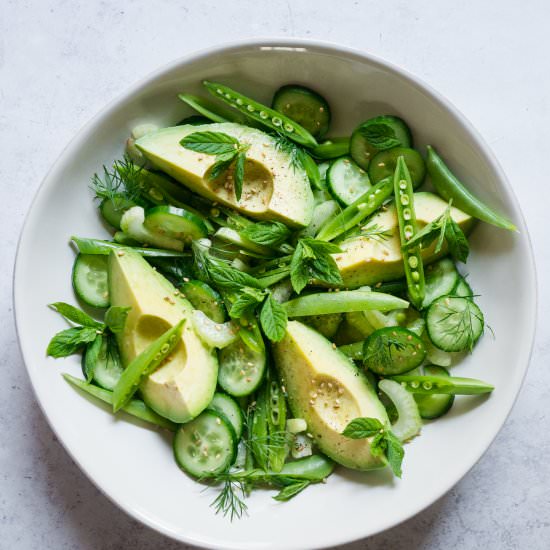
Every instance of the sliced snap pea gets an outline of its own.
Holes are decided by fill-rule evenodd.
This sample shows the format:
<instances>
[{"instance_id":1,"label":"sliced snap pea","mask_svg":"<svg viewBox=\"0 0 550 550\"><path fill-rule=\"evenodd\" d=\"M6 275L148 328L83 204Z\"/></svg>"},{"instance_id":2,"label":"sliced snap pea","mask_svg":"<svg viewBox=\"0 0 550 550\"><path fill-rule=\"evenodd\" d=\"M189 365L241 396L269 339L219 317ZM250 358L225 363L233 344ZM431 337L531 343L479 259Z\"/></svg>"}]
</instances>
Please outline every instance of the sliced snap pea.
<instances>
[{"instance_id":1,"label":"sliced snap pea","mask_svg":"<svg viewBox=\"0 0 550 550\"><path fill-rule=\"evenodd\" d=\"M390 378L399 383L408 391L414 394L425 395L447 394L452 395L472 395L488 393L493 391L494 386L490 384L480 380L470 378L458 377L436 376L428 376L398 375Z\"/></svg>"},{"instance_id":2,"label":"sliced snap pea","mask_svg":"<svg viewBox=\"0 0 550 550\"><path fill-rule=\"evenodd\" d=\"M189 257L190 253L183 253L178 251L140 247L130 247L114 242L88 238L83 238L72 236L71 239L74 242L80 253L85 254L90 254L109 255L114 250L123 250L129 248L133 251L145 257Z\"/></svg>"},{"instance_id":3,"label":"sliced snap pea","mask_svg":"<svg viewBox=\"0 0 550 550\"><path fill-rule=\"evenodd\" d=\"M401 244L403 245L417 233L416 217L414 206L414 196L413 187L409 171L405 162L404 157L400 156L397 161L394 177L394 189L396 210L399 226ZM402 250L403 261L409 296L416 308L421 309L425 294L425 285L423 265L420 246Z\"/></svg>"},{"instance_id":4,"label":"sliced snap pea","mask_svg":"<svg viewBox=\"0 0 550 550\"><path fill-rule=\"evenodd\" d=\"M153 424L171 431L177 430L177 425L165 418L159 415L151 409L142 401L138 399L130 399L122 408L123 411L130 415L138 418L149 423ZM99 387L65 373L62 376L67 382L88 394L108 404L113 404L113 392Z\"/></svg>"},{"instance_id":5,"label":"sliced snap pea","mask_svg":"<svg viewBox=\"0 0 550 550\"><path fill-rule=\"evenodd\" d=\"M373 186L365 193L335 217L329 220L320 230L316 238L320 240L330 241L356 226L381 207L384 202L390 197L393 192L394 186L391 178L387 178Z\"/></svg>"},{"instance_id":6,"label":"sliced snap pea","mask_svg":"<svg viewBox=\"0 0 550 550\"><path fill-rule=\"evenodd\" d=\"M378 292L356 290L352 291L328 292L311 294L288 301L283 304L289 317L300 317L305 316L371 310L386 311L408 307L408 302L394 296Z\"/></svg>"},{"instance_id":7,"label":"sliced snap pea","mask_svg":"<svg viewBox=\"0 0 550 550\"><path fill-rule=\"evenodd\" d=\"M147 347L145 350L132 360L123 372L118 382L113 391L113 411L115 412L127 404L127 403L138 388L143 379L154 371L168 356L180 341L183 327L185 320L182 320L176 325L168 330Z\"/></svg>"},{"instance_id":8,"label":"sliced snap pea","mask_svg":"<svg viewBox=\"0 0 550 550\"><path fill-rule=\"evenodd\" d=\"M271 469L276 472L280 472L284 465L288 450L285 434L286 426L287 409L285 397L279 384L268 368L266 383L267 409L268 417L267 416L270 439L270 449L269 464Z\"/></svg>"},{"instance_id":9,"label":"sliced snap pea","mask_svg":"<svg viewBox=\"0 0 550 550\"><path fill-rule=\"evenodd\" d=\"M187 93L181 93L177 95L179 99L191 107L203 116L208 119L207 124L211 121L216 123L233 122L242 122L242 118L233 116L233 113L221 113L217 106L207 99Z\"/></svg>"},{"instance_id":10,"label":"sliced snap pea","mask_svg":"<svg viewBox=\"0 0 550 550\"><path fill-rule=\"evenodd\" d=\"M517 231L516 226L508 219L494 211L470 192L458 179L450 170L432 147L428 145L427 150L427 169L433 184L440 196L447 201L453 199L453 205L470 215L495 226L513 231Z\"/></svg>"},{"instance_id":11,"label":"sliced snap pea","mask_svg":"<svg viewBox=\"0 0 550 550\"><path fill-rule=\"evenodd\" d=\"M219 83L207 81L203 81L203 85L216 97L256 121L268 128L275 131L296 142L304 146L313 147L317 146L317 142L313 136L305 129L293 120L278 112L256 101L251 99L228 87Z\"/></svg>"},{"instance_id":12,"label":"sliced snap pea","mask_svg":"<svg viewBox=\"0 0 550 550\"><path fill-rule=\"evenodd\" d=\"M335 159L349 154L350 150L350 137L337 137L325 141L312 149L311 152L313 156L319 159Z\"/></svg>"}]
</instances>

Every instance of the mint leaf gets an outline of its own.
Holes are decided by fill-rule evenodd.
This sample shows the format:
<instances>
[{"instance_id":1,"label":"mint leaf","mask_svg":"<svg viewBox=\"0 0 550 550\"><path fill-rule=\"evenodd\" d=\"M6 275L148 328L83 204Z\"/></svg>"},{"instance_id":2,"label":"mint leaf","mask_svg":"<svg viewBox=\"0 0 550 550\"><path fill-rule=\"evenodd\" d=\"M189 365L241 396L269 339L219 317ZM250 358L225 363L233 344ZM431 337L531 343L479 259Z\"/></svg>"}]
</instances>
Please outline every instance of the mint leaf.
<instances>
[{"instance_id":1,"label":"mint leaf","mask_svg":"<svg viewBox=\"0 0 550 550\"><path fill-rule=\"evenodd\" d=\"M259 289L263 288L257 279L244 272L238 270L232 267L217 265L209 265L208 270L210 277L215 284L223 288L231 290L240 290L244 287L250 287Z\"/></svg>"},{"instance_id":2,"label":"mint leaf","mask_svg":"<svg viewBox=\"0 0 550 550\"><path fill-rule=\"evenodd\" d=\"M394 130L390 125L383 122L374 122L371 124L363 125L359 130L361 135L374 147L381 150L387 149L401 145L401 142L397 138Z\"/></svg>"},{"instance_id":3,"label":"mint leaf","mask_svg":"<svg viewBox=\"0 0 550 550\"><path fill-rule=\"evenodd\" d=\"M74 327L60 332L55 335L50 342L47 349L47 355L56 358L65 357L73 354L80 350L84 345L92 341L97 337L99 329L88 327Z\"/></svg>"},{"instance_id":4,"label":"mint leaf","mask_svg":"<svg viewBox=\"0 0 550 550\"><path fill-rule=\"evenodd\" d=\"M404 450L400 441L391 431L387 430L384 435L386 446L386 456L388 464L395 476L400 478L402 474L402 470L401 468L404 455Z\"/></svg>"},{"instance_id":5,"label":"mint leaf","mask_svg":"<svg viewBox=\"0 0 550 550\"><path fill-rule=\"evenodd\" d=\"M448 244L449 252L454 260L466 263L469 253L469 243L459 225L450 217L445 230L445 238Z\"/></svg>"},{"instance_id":6,"label":"mint leaf","mask_svg":"<svg viewBox=\"0 0 550 550\"><path fill-rule=\"evenodd\" d=\"M270 293L265 300L260 313L260 321L263 331L270 341L276 342L280 341L285 335L287 322L287 314L285 308L275 300Z\"/></svg>"},{"instance_id":7,"label":"mint leaf","mask_svg":"<svg viewBox=\"0 0 550 550\"><path fill-rule=\"evenodd\" d=\"M122 332L129 312L132 307L113 306L106 311L105 318L105 324L112 332L116 334Z\"/></svg>"},{"instance_id":8,"label":"mint leaf","mask_svg":"<svg viewBox=\"0 0 550 550\"><path fill-rule=\"evenodd\" d=\"M360 417L351 421L346 427L342 433L345 436L354 439L361 439L371 437L379 433L385 428L382 423L378 419L366 417Z\"/></svg>"},{"instance_id":9,"label":"mint leaf","mask_svg":"<svg viewBox=\"0 0 550 550\"><path fill-rule=\"evenodd\" d=\"M376 457L383 456L385 457L385 453L387 445L385 438L385 432L379 432L373 439L371 442L370 449L372 455Z\"/></svg>"},{"instance_id":10,"label":"mint leaf","mask_svg":"<svg viewBox=\"0 0 550 550\"><path fill-rule=\"evenodd\" d=\"M316 255L327 254L331 254L338 253L342 251L340 247L334 243L318 240L309 237L301 239L301 242L309 247Z\"/></svg>"},{"instance_id":11,"label":"mint leaf","mask_svg":"<svg viewBox=\"0 0 550 550\"><path fill-rule=\"evenodd\" d=\"M297 481L281 489L277 495L272 498L278 501L288 501L309 486L311 482L307 480Z\"/></svg>"},{"instance_id":12,"label":"mint leaf","mask_svg":"<svg viewBox=\"0 0 550 550\"><path fill-rule=\"evenodd\" d=\"M318 280L329 284L338 285L344 283L335 260L329 255L323 255L315 258L311 263L311 277Z\"/></svg>"},{"instance_id":13,"label":"mint leaf","mask_svg":"<svg viewBox=\"0 0 550 550\"><path fill-rule=\"evenodd\" d=\"M264 300L265 296L264 292L254 288L244 287L241 294L238 295L236 300L233 303L229 312L231 318L241 318L252 312L256 306Z\"/></svg>"},{"instance_id":14,"label":"mint leaf","mask_svg":"<svg viewBox=\"0 0 550 550\"><path fill-rule=\"evenodd\" d=\"M237 139L224 133L207 131L205 132L195 132L184 137L180 142L183 147L192 151L212 155L220 155L232 153L235 154L240 144Z\"/></svg>"},{"instance_id":15,"label":"mint leaf","mask_svg":"<svg viewBox=\"0 0 550 550\"><path fill-rule=\"evenodd\" d=\"M222 159L216 161L212 166L208 175L208 179L211 181L216 179L229 169L234 157L234 154L227 159L222 158Z\"/></svg>"},{"instance_id":16,"label":"mint leaf","mask_svg":"<svg viewBox=\"0 0 550 550\"><path fill-rule=\"evenodd\" d=\"M234 176L234 185L235 195L238 202L241 199L244 177L246 157L246 153L241 151L237 154L235 163Z\"/></svg>"},{"instance_id":17,"label":"mint leaf","mask_svg":"<svg viewBox=\"0 0 550 550\"><path fill-rule=\"evenodd\" d=\"M286 225L281 222L258 222L248 226L241 232L242 236L255 243L266 246L279 246L289 238L291 234L291 232Z\"/></svg>"},{"instance_id":18,"label":"mint leaf","mask_svg":"<svg viewBox=\"0 0 550 550\"><path fill-rule=\"evenodd\" d=\"M92 381L95 368L101 351L103 340L103 335L97 335L95 339L90 343L86 347L84 354L83 367L84 374L88 383Z\"/></svg>"},{"instance_id":19,"label":"mint leaf","mask_svg":"<svg viewBox=\"0 0 550 550\"><path fill-rule=\"evenodd\" d=\"M48 305L53 309L59 313L68 320L76 324L99 329L103 329L104 325L93 318L83 311L69 304L61 302L57 302Z\"/></svg>"}]
</instances>

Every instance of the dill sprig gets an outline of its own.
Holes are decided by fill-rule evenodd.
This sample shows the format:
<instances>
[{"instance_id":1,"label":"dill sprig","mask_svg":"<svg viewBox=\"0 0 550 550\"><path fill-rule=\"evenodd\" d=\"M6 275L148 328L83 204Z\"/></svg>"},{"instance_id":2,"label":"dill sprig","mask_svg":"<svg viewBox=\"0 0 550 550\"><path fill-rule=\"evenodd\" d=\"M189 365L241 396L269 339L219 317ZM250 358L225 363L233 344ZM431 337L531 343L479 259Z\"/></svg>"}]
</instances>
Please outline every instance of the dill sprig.
<instances>
[{"instance_id":1,"label":"dill sprig","mask_svg":"<svg viewBox=\"0 0 550 550\"><path fill-rule=\"evenodd\" d=\"M470 307L466 307L460 310L456 309L446 303L443 307L447 310L446 314L441 317L437 323L446 325L450 328L445 329L441 329L443 334L450 338L455 338L455 342L460 342L465 340L471 353L476 340L476 335L474 331L473 322L474 318L482 325L482 334L485 327L483 318ZM456 299L468 300L470 297L456 296L452 297Z\"/></svg>"},{"instance_id":2,"label":"dill sprig","mask_svg":"<svg viewBox=\"0 0 550 550\"><path fill-rule=\"evenodd\" d=\"M280 152L286 153L289 157L290 161L290 165L294 171L302 166L300 155L301 150L298 146L283 135L277 132L273 137L275 149Z\"/></svg>"},{"instance_id":3,"label":"dill sprig","mask_svg":"<svg viewBox=\"0 0 550 550\"><path fill-rule=\"evenodd\" d=\"M223 486L220 492L211 505L214 509L216 514L220 513L225 517L229 516L230 520L239 519L247 512L247 506L244 500L246 495L245 488L245 481L233 479L229 473L225 476L220 476L223 482Z\"/></svg>"},{"instance_id":4,"label":"dill sprig","mask_svg":"<svg viewBox=\"0 0 550 550\"><path fill-rule=\"evenodd\" d=\"M383 228L383 227L375 223L361 227L359 235L382 243L390 238L392 234L391 230Z\"/></svg>"}]
</instances>

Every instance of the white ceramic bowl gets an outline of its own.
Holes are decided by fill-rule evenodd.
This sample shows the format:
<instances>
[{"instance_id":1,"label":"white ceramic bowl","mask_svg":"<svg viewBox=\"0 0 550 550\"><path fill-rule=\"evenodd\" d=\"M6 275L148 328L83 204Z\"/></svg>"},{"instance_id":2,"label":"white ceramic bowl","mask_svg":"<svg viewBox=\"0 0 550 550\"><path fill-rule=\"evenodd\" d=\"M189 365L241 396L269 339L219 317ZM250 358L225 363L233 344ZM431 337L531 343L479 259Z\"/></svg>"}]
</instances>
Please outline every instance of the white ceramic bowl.
<instances>
[{"instance_id":1,"label":"white ceramic bowl","mask_svg":"<svg viewBox=\"0 0 550 550\"><path fill-rule=\"evenodd\" d=\"M116 504L145 524L175 539L205 547L247 549L324 548L371 535L404 521L434 502L459 481L488 448L510 411L527 368L534 333L536 298L534 263L525 224L508 182L485 143L471 126L447 101L413 76L370 55L338 46L298 40L274 40L219 47L181 59L142 81L96 116L73 140L44 181L29 212L20 241L15 273L15 307L20 344L38 402L60 441L90 479ZM92 404L65 383L59 372L80 373L78 357L55 361L45 357L46 346L53 333L66 326L45 304L59 300L75 302L69 278L74 255L68 243L70 235L108 237L97 215L88 186L91 174L123 153L124 140L135 125L146 121L169 126L188 111L176 97L177 91L199 92L204 78L221 81L266 103L280 84L298 82L320 90L333 108L332 135L348 134L357 123L379 113L393 113L404 117L412 128L417 147L432 143L475 193L514 220L521 232L514 234L480 223L471 237L472 253L466 270L495 338L487 333L473 352L455 369L458 374L490 380L497 388L489 398L459 397L449 415L423 429L422 435L406 446L403 480L392 480L386 472L363 474L340 470L324 485L314 486L290 502L281 504L271 499L271 492L257 491L248 501L250 517L234 522L214 514L209 504L215 494L181 473L174 462L168 437L113 417L107 410Z\"/></svg>"}]
</instances>

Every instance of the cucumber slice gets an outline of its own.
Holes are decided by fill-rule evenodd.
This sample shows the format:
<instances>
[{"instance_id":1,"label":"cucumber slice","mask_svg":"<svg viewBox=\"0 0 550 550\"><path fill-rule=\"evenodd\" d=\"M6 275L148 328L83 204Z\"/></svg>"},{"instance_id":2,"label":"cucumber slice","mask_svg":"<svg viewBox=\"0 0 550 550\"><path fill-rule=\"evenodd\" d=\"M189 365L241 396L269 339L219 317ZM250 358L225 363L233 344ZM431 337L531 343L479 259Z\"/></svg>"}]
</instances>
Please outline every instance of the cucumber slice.
<instances>
[{"instance_id":1,"label":"cucumber slice","mask_svg":"<svg viewBox=\"0 0 550 550\"><path fill-rule=\"evenodd\" d=\"M215 411L226 417L226 418L231 424L235 432L237 440L240 440L243 431L244 421L244 416L242 410L235 400L228 395L219 392L214 394L213 398L207 408Z\"/></svg>"},{"instance_id":2,"label":"cucumber slice","mask_svg":"<svg viewBox=\"0 0 550 550\"><path fill-rule=\"evenodd\" d=\"M330 124L331 114L329 105L323 97L316 92L306 87L298 85L285 85L278 90L275 94L272 103L272 108L288 117L296 122L311 133L315 138L321 138L328 130Z\"/></svg>"},{"instance_id":3,"label":"cucumber slice","mask_svg":"<svg viewBox=\"0 0 550 550\"><path fill-rule=\"evenodd\" d=\"M402 147L411 147L412 143L412 138L410 130L403 120L398 117L389 115L381 115L368 120L357 127L352 134L350 144L350 153L355 162L365 170L368 168L371 160L379 151L399 146Z\"/></svg>"},{"instance_id":4,"label":"cucumber slice","mask_svg":"<svg viewBox=\"0 0 550 550\"><path fill-rule=\"evenodd\" d=\"M365 367L377 374L387 376L405 373L419 366L424 360L426 353L424 343L415 333L402 327L396 326L378 329L367 338L364 345L364 357Z\"/></svg>"},{"instance_id":5,"label":"cucumber slice","mask_svg":"<svg viewBox=\"0 0 550 550\"><path fill-rule=\"evenodd\" d=\"M414 398L417 404L421 418L426 419L435 419L440 417L447 413L453 405L455 396L446 394L428 395L414 394ZM424 375L435 376L449 377L450 375L449 371L443 367L434 365L429 365L424 367Z\"/></svg>"},{"instance_id":6,"label":"cucumber slice","mask_svg":"<svg viewBox=\"0 0 550 550\"><path fill-rule=\"evenodd\" d=\"M465 297L443 296L434 301L427 310L426 319L427 332L430 339L435 346L447 352L457 352L471 350L483 332L484 328L484 318L482 312L473 300Z\"/></svg>"},{"instance_id":7,"label":"cucumber slice","mask_svg":"<svg viewBox=\"0 0 550 550\"><path fill-rule=\"evenodd\" d=\"M421 429L422 423L416 402L412 394L410 393L397 382L387 379L382 379L378 384L378 388L388 396L397 410L398 418L391 428L396 437L402 441L405 441L417 435Z\"/></svg>"},{"instance_id":8,"label":"cucumber slice","mask_svg":"<svg viewBox=\"0 0 550 550\"><path fill-rule=\"evenodd\" d=\"M265 348L259 351L253 350L240 339L239 340L222 349L218 353L219 363L218 382L221 388L232 396L240 397L251 394L259 385L263 377L266 367L266 355Z\"/></svg>"},{"instance_id":9,"label":"cucumber slice","mask_svg":"<svg viewBox=\"0 0 550 550\"><path fill-rule=\"evenodd\" d=\"M220 240L235 246L239 249L243 249L262 256L273 256L273 251L268 247L257 244L243 236L237 231L229 227L220 227L215 233L214 237Z\"/></svg>"},{"instance_id":10,"label":"cucumber slice","mask_svg":"<svg viewBox=\"0 0 550 550\"><path fill-rule=\"evenodd\" d=\"M403 147L394 147L394 148L382 151L376 154L369 166L369 176L372 182L376 183L394 174L398 157L403 156L406 164L411 176L413 188L417 188L423 183L426 173L426 169L424 161L421 155L414 149Z\"/></svg>"},{"instance_id":11,"label":"cucumber slice","mask_svg":"<svg viewBox=\"0 0 550 550\"><path fill-rule=\"evenodd\" d=\"M93 381L99 386L104 389L112 391L116 385L123 371L122 363L120 357L116 344L107 337L103 337L99 353L95 359L93 365L89 365L90 357L90 347L88 347L82 358L82 365L84 376L87 377L87 370L92 367L93 377Z\"/></svg>"},{"instance_id":12,"label":"cucumber slice","mask_svg":"<svg viewBox=\"0 0 550 550\"><path fill-rule=\"evenodd\" d=\"M208 408L192 421L180 426L175 435L173 443L174 456L177 463L186 473L198 478L204 478L220 474L228 470L236 456L238 442L235 431L229 421L223 416Z\"/></svg>"},{"instance_id":13,"label":"cucumber slice","mask_svg":"<svg viewBox=\"0 0 550 550\"><path fill-rule=\"evenodd\" d=\"M473 291L469 285L463 277L459 277L455 287L450 294L461 297L473 298Z\"/></svg>"},{"instance_id":14,"label":"cucumber slice","mask_svg":"<svg viewBox=\"0 0 550 550\"><path fill-rule=\"evenodd\" d=\"M107 223L116 229L120 229L120 222L124 212L135 205L134 202L122 196L113 196L115 197L103 199L99 207L101 215Z\"/></svg>"},{"instance_id":15,"label":"cucumber slice","mask_svg":"<svg viewBox=\"0 0 550 550\"><path fill-rule=\"evenodd\" d=\"M459 281L459 275L452 260L446 258L427 266L425 271L426 275L425 280L425 297L422 305L423 309L429 307L434 300L442 296L452 294Z\"/></svg>"},{"instance_id":16,"label":"cucumber slice","mask_svg":"<svg viewBox=\"0 0 550 550\"><path fill-rule=\"evenodd\" d=\"M180 288L186 298L190 301L194 308L203 312L213 321L217 323L223 323L226 319L226 315L225 308L222 296L215 290L207 284L198 280L191 280L183 283Z\"/></svg>"},{"instance_id":17,"label":"cucumber slice","mask_svg":"<svg viewBox=\"0 0 550 550\"><path fill-rule=\"evenodd\" d=\"M327 173L327 180L329 188L334 197L346 206L351 204L369 190L371 186L368 174L362 169L349 157L344 157L333 162L330 167Z\"/></svg>"},{"instance_id":18,"label":"cucumber slice","mask_svg":"<svg viewBox=\"0 0 550 550\"><path fill-rule=\"evenodd\" d=\"M338 137L336 138L332 138L318 145L311 150L312 155L319 159L335 159L349 154L350 148L350 139L347 137Z\"/></svg>"},{"instance_id":19,"label":"cucumber slice","mask_svg":"<svg viewBox=\"0 0 550 550\"><path fill-rule=\"evenodd\" d=\"M72 276L72 284L75 292L79 299L91 306L101 308L105 308L110 305L108 285L108 256L104 255L84 254L78 254L73 265Z\"/></svg>"},{"instance_id":20,"label":"cucumber slice","mask_svg":"<svg viewBox=\"0 0 550 550\"><path fill-rule=\"evenodd\" d=\"M303 234L305 236L314 237L327 221L336 215L341 211L341 208L335 200L327 200L315 206L310 224L304 229Z\"/></svg>"},{"instance_id":21,"label":"cucumber slice","mask_svg":"<svg viewBox=\"0 0 550 550\"><path fill-rule=\"evenodd\" d=\"M182 208L178 208L171 206L162 205L149 209L146 213L144 224L147 229L169 237L180 240L189 241L196 240L207 236L208 232L207 228L203 221L199 216Z\"/></svg>"},{"instance_id":22,"label":"cucumber slice","mask_svg":"<svg viewBox=\"0 0 550 550\"><path fill-rule=\"evenodd\" d=\"M325 161L323 162L322 162L318 165L319 175L324 186L326 186L326 176L331 163L329 162Z\"/></svg>"}]
</instances>

